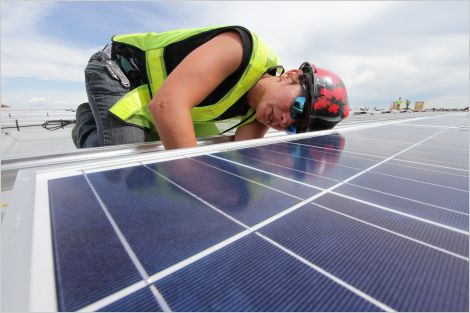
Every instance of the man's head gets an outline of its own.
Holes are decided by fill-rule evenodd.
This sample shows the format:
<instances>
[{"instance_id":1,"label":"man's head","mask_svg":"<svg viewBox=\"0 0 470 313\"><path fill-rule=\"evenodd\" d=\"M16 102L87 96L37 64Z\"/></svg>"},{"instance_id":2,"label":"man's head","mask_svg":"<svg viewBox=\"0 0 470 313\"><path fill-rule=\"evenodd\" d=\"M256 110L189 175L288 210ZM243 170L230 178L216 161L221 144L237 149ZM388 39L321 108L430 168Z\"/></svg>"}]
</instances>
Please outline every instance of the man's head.
<instances>
[{"instance_id":1,"label":"man's head","mask_svg":"<svg viewBox=\"0 0 470 313\"><path fill-rule=\"evenodd\" d=\"M348 116L349 108L346 89L340 77L329 70L318 68L305 61L298 70L290 70L277 77L268 77L262 97L256 112L257 120L266 125L279 130L286 130L290 133L298 133L332 128L340 121Z\"/></svg>"},{"instance_id":2,"label":"man's head","mask_svg":"<svg viewBox=\"0 0 470 313\"><path fill-rule=\"evenodd\" d=\"M261 123L278 130L284 130L295 121L290 114L290 110L293 100L303 92L300 84L299 77L302 74L300 70L290 70L278 76L266 76L261 80L263 88L256 108L256 118Z\"/></svg>"}]
</instances>

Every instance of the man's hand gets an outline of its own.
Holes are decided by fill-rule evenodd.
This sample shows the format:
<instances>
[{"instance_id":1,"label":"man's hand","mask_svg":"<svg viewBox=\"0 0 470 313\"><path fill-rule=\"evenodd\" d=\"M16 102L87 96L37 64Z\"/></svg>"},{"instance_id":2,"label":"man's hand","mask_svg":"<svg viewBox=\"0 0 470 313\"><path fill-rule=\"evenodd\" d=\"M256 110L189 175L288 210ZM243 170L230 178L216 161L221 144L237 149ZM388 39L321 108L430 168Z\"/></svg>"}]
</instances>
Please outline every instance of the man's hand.
<instances>
[{"instance_id":1,"label":"man's hand","mask_svg":"<svg viewBox=\"0 0 470 313\"><path fill-rule=\"evenodd\" d=\"M269 128L269 127L263 124L262 124L256 120L253 121L243 126L238 128L235 133L235 137L234 140L237 141L244 140L261 138L265 135Z\"/></svg>"}]
</instances>

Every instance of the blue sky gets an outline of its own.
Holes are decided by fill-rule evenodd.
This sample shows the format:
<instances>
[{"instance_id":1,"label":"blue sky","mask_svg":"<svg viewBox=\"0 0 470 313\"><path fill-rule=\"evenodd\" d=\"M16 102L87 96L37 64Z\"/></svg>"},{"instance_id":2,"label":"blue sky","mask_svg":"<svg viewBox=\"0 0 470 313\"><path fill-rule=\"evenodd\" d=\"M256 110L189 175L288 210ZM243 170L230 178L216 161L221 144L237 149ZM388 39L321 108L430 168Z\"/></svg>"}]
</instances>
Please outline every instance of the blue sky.
<instances>
[{"instance_id":1,"label":"blue sky","mask_svg":"<svg viewBox=\"0 0 470 313\"><path fill-rule=\"evenodd\" d=\"M83 70L91 54L104 46L114 34L155 31L160 32L172 29L227 24L243 25L256 32L278 53L286 68L296 68L305 60L334 71L342 76L347 87L352 107L364 106L386 108L399 96L415 101L424 100L432 107L463 107L469 104L469 1L345 1L256 2L252 1L148 1L144 2L78 1L24 1L2 0L1 7L1 102L16 107L45 108L74 108L87 99L84 85Z\"/></svg>"}]
</instances>

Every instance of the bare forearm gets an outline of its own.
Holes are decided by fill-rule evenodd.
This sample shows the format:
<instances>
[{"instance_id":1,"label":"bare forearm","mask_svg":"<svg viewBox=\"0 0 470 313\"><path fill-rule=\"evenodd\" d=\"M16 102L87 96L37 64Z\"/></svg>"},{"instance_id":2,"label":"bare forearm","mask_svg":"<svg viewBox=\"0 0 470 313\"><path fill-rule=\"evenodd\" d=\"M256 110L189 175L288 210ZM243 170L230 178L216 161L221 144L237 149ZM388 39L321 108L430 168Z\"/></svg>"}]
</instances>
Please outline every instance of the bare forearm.
<instances>
[{"instance_id":1,"label":"bare forearm","mask_svg":"<svg viewBox=\"0 0 470 313\"><path fill-rule=\"evenodd\" d=\"M196 146L196 140L191 117L190 111L181 106L173 105L169 104L153 104L150 108L155 124L157 130L165 148L166 149L172 149L190 147Z\"/></svg>"}]
</instances>

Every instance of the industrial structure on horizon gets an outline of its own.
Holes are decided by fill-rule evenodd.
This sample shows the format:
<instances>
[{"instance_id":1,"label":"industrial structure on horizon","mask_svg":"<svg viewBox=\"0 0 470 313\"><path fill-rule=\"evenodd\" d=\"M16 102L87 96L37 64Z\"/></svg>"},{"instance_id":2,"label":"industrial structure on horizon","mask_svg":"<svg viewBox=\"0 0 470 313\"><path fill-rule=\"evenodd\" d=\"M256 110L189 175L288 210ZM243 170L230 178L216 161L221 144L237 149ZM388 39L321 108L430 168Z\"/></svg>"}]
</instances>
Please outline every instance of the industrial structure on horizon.
<instances>
[{"instance_id":1,"label":"industrial structure on horizon","mask_svg":"<svg viewBox=\"0 0 470 313\"><path fill-rule=\"evenodd\" d=\"M409 110L411 109L409 105L410 103L408 99L406 101L406 108L400 96L398 99L398 100L393 102L390 106L390 110L396 110L400 111L405 110ZM425 101L415 101L415 103L413 111L423 111L427 110Z\"/></svg>"}]
</instances>

